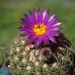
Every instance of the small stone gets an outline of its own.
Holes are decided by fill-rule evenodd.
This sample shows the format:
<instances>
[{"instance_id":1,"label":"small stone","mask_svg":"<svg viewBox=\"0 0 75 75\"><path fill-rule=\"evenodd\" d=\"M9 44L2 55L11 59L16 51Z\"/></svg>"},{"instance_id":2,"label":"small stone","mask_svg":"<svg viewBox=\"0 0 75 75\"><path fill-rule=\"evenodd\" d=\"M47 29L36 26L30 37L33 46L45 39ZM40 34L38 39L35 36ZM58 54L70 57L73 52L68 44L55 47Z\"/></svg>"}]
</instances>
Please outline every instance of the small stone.
<instances>
[{"instance_id":1,"label":"small stone","mask_svg":"<svg viewBox=\"0 0 75 75\"><path fill-rule=\"evenodd\" d=\"M40 72L37 71L36 73L37 75L41 75Z\"/></svg>"},{"instance_id":2,"label":"small stone","mask_svg":"<svg viewBox=\"0 0 75 75\"><path fill-rule=\"evenodd\" d=\"M34 56L30 56L29 61L34 62L36 61L34 60L36 60Z\"/></svg>"},{"instance_id":3,"label":"small stone","mask_svg":"<svg viewBox=\"0 0 75 75\"><path fill-rule=\"evenodd\" d=\"M34 56L33 52L31 52L30 51L29 56Z\"/></svg>"},{"instance_id":4,"label":"small stone","mask_svg":"<svg viewBox=\"0 0 75 75\"><path fill-rule=\"evenodd\" d=\"M17 41L14 41L14 44L17 44Z\"/></svg>"},{"instance_id":5,"label":"small stone","mask_svg":"<svg viewBox=\"0 0 75 75\"><path fill-rule=\"evenodd\" d=\"M22 45L25 45L25 42L27 41L23 40L21 41Z\"/></svg>"},{"instance_id":6,"label":"small stone","mask_svg":"<svg viewBox=\"0 0 75 75\"><path fill-rule=\"evenodd\" d=\"M44 63L43 68L47 68L48 66L49 65L45 64Z\"/></svg>"},{"instance_id":7,"label":"small stone","mask_svg":"<svg viewBox=\"0 0 75 75\"><path fill-rule=\"evenodd\" d=\"M25 69L30 71L32 68L31 66L26 66L28 67Z\"/></svg>"},{"instance_id":8,"label":"small stone","mask_svg":"<svg viewBox=\"0 0 75 75\"><path fill-rule=\"evenodd\" d=\"M63 57L60 59L64 60L66 58Z\"/></svg>"},{"instance_id":9,"label":"small stone","mask_svg":"<svg viewBox=\"0 0 75 75\"><path fill-rule=\"evenodd\" d=\"M32 44L30 44L30 48L34 48L34 45Z\"/></svg>"},{"instance_id":10,"label":"small stone","mask_svg":"<svg viewBox=\"0 0 75 75\"><path fill-rule=\"evenodd\" d=\"M17 61L19 60L18 56L14 56L14 60Z\"/></svg>"},{"instance_id":11,"label":"small stone","mask_svg":"<svg viewBox=\"0 0 75 75\"><path fill-rule=\"evenodd\" d=\"M35 51L35 55L39 55L39 49L38 49L36 50Z\"/></svg>"},{"instance_id":12,"label":"small stone","mask_svg":"<svg viewBox=\"0 0 75 75\"><path fill-rule=\"evenodd\" d=\"M59 47L59 49L63 50L65 48Z\"/></svg>"},{"instance_id":13,"label":"small stone","mask_svg":"<svg viewBox=\"0 0 75 75\"><path fill-rule=\"evenodd\" d=\"M27 54L24 50L24 52L22 52L22 55L25 56Z\"/></svg>"},{"instance_id":14,"label":"small stone","mask_svg":"<svg viewBox=\"0 0 75 75\"><path fill-rule=\"evenodd\" d=\"M57 63L53 63L52 66L52 67L56 68L54 67L57 67Z\"/></svg>"},{"instance_id":15,"label":"small stone","mask_svg":"<svg viewBox=\"0 0 75 75\"><path fill-rule=\"evenodd\" d=\"M35 62L35 66L39 66L39 62Z\"/></svg>"},{"instance_id":16,"label":"small stone","mask_svg":"<svg viewBox=\"0 0 75 75\"><path fill-rule=\"evenodd\" d=\"M20 51L20 48L18 46L16 49L17 53L21 52Z\"/></svg>"},{"instance_id":17,"label":"small stone","mask_svg":"<svg viewBox=\"0 0 75 75\"><path fill-rule=\"evenodd\" d=\"M38 60L39 58L39 61L42 61L42 57L39 56Z\"/></svg>"},{"instance_id":18,"label":"small stone","mask_svg":"<svg viewBox=\"0 0 75 75\"><path fill-rule=\"evenodd\" d=\"M22 60L22 63L26 63L27 61L24 57Z\"/></svg>"},{"instance_id":19,"label":"small stone","mask_svg":"<svg viewBox=\"0 0 75 75\"><path fill-rule=\"evenodd\" d=\"M12 66L8 65L8 69L9 68Z\"/></svg>"},{"instance_id":20,"label":"small stone","mask_svg":"<svg viewBox=\"0 0 75 75\"><path fill-rule=\"evenodd\" d=\"M25 48L25 51L29 51L30 49L29 45L28 47L27 45Z\"/></svg>"}]
</instances>

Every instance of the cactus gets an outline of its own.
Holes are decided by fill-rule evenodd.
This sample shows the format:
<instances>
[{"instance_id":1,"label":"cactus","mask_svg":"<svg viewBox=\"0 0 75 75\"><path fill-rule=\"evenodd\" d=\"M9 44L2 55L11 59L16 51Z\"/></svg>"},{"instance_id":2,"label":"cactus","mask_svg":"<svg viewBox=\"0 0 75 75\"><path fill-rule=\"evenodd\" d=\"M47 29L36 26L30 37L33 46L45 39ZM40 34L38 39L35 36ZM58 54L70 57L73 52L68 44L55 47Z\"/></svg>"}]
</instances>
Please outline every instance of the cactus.
<instances>
[{"instance_id":1,"label":"cactus","mask_svg":"<svg viewBox=\"0 0 75 75\"><path fill-rule=\"evenodd\" d=\"M73 62L74 52L70 47L70 41L65 39L66 40L63 40L61 39L65 36L62 34L60 35L60 37L57 37L56 37L58 41L58 46L52 43L51 45L47 46L46 46L43 44L41 44L41 46L39 48L35 49L34 44L35 43L33 43L26 45L26 43L27 37L21 37L17 36L17 39L16 37L11 45L10 52L9 50L10 57L9 55L10 65L8 65L8 68L14 73L18 75L70 75L72 67L73 67ZM60 38L60 40L62 41L61 44L62 43L61 45L59 40L59 38ZM55 51L51 51L54 49L56 48L56 50ZM64 41L65 41L67 42L65 44ZM62 37L61 38L61 35L64 36Z\"/></svg>"}]
</instances>

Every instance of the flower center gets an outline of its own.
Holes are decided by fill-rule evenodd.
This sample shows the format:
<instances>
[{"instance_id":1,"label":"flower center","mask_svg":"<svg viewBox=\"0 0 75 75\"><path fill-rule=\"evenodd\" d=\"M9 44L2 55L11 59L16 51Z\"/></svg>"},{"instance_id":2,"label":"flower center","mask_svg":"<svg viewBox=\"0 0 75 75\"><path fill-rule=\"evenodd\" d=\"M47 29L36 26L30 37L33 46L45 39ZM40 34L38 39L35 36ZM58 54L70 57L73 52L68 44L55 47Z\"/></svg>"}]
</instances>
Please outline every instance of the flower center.
<instances>
[{"instance_id":1,"label":"flower center","mask_svg":"<svg viewBox=\"0 0 75 75\"><path fill-rule=\"evenodd\" d=\"M46 25L43 24L45 23L38 23L34 25L33 30L36 35L42 35L46 33Z\"/></svg>"}]
</instances>

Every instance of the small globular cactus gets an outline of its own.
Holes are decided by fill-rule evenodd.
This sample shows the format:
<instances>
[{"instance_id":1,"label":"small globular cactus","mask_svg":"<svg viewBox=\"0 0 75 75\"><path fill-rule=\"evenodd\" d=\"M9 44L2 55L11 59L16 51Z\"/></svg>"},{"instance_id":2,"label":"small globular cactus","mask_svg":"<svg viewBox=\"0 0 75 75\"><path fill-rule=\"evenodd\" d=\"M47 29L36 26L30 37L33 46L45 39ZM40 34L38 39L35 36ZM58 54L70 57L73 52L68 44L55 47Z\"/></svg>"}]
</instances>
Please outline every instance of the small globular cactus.
<instances>
[{"instance_id":1,"label":"small globular cactus","mask_svg":"<svg viewBox=\"0 0 75 75\"><path fill-rule=\"evenodd\" d=\"M19 29L23 32L24 33L22 33L14 39L13 43L11 45L10 52L9 50L10 57L9 55L10 64L9 69L14 73L18 75L70 75L70 74L72 75L71 70L73 67L73 57L74 51L69 49L71 49L71 42L66 38L64 34L59 31L63 28L57 27L62 24L60 23L62 22L56 21L58 17L54 14L50 16L49 15L49 11L48 11L45 9L43 13L42 13L39 8L38 10L34 9L34 13L30 12L29 11L30 15L24 14L25 18L20 20L22 20L22 26L17 29Z\"/></svg>"},{"instance_id":2,"label":"small globular cactus","mask_svg":"<svg viewBox=\"0 0 75 75\"><path fill-rule=\"evenodd\" d=\"M73 55L73 53L74 52L70 51L70 47L66 47L68 46L66 45L65 44L66 48L61 46L56 46L58 45L55 46L52 42L52 45L50 46L43 46L43 44L37 49L36 50L33 43L28 45L25 44L25 43L27 39L27 38L17 36L11 45L11 48L9 54L10 54L9 58L10 62L10 65L8 66L9 68L12 72L17 74L18 75L68 75L70 69L73 65L72 58L71 60L70 55ZM58 48L59 47L62 52L61 54L60 51L57 50ZM53 47L56 47L56 50L54 51L51 50L55 48Z\"/></svg>"}]
</instances>

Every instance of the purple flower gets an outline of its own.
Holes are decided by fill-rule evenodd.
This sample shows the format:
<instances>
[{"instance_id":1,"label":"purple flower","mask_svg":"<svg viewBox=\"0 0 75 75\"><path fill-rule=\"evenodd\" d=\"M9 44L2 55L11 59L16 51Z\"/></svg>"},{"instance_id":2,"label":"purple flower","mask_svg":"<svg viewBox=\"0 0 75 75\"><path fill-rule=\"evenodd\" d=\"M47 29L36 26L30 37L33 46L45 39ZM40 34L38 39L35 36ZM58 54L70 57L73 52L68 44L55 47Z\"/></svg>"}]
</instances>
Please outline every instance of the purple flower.
<instances>
[{"instance_id":1,"label":"purple flower","mask_svg":"<svg viewBox=\"0 0 75 75\"><path fill-rule=\"evenodd\" d=\"M54 14L49 17L49 11L48 11L45 9L43 13L39 10L41 9L35 10L37 9L34 9L34 13L30 12L29 11L30 15L24 14L25 18L26 19L20 19L23 21L20 23L24 24L20 27L18 28L22 31L24 32L19 35L22 36L28 36L28 39L26 43L27 44L34 42L35 46L35 48L38 48L41 43L43 43L47 45L51 44L50 43L49 41L51 41L55 43L57 43L56 38L55 40L55 36L59 36L60 32L59 32L62 28L57 27L62 23L58 21L55 20L59 17L56 16L56 14Z\"/></svg>"}]
</instances>

